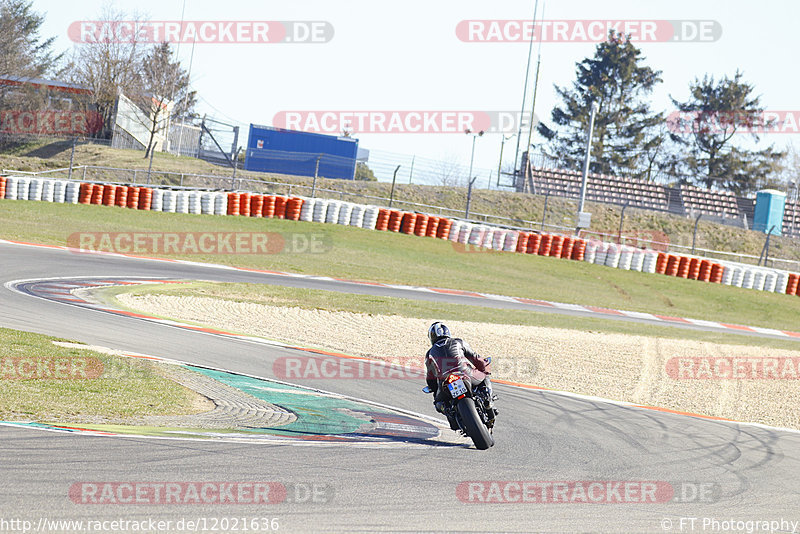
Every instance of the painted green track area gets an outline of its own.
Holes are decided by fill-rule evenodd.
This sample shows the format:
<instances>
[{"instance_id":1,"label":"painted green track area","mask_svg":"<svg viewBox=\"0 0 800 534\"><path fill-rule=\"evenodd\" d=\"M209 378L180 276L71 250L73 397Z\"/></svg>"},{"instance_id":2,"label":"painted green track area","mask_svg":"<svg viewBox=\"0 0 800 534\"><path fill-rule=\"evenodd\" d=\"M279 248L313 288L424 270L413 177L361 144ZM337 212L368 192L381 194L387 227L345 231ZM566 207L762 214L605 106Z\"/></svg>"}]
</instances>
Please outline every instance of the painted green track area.
<instances>
[{"instance_id":1,"label":"painted green track area","mask_svg":"<svg viewBox=\"0 0 800 534\"><path fill-rule=\"evenodd\" d=\"M0 424L12 424L44 429L94 433L104 435L131 435L166 438L184 438L250 440L268 439L337 442L370 442L374 443L399 442L425 442L431 440L432 445L440 435L440 427L414 416L345 397L258 378L192 366L183 366L184 368L204 375L247 394L290 411L297 416L293 422L272 427L227 429L177 428L99 424L64 425L40 423L22 423L0 422Z\"/></svg>"}]
</instances>

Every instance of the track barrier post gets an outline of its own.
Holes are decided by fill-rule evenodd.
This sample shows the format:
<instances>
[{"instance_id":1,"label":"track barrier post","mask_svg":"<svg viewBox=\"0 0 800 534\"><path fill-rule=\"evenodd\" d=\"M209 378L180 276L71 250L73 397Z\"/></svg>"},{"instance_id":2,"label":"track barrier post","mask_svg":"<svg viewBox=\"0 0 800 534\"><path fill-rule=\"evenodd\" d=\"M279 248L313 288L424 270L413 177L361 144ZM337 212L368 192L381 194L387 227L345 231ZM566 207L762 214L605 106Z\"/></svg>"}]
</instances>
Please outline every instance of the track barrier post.
<instances>
[{"instance_id":1,"label":"track barrier post","mask_svg":"<svg viewBox=\"0 0 800 534\"><path fill-rule=\"evenodd\" d=\"M619 227L617 239L617 244L621 244L621 238L623 227L625 215L625 210L628 208L629 204L627 201L626 204L622 207Z\"/></svg>"},{"instance_id":2,"label":"track barrier post","mask_svg":"<svg viewBox=\"0 0 800 534\"><path fill-rule=\"evenodd\" d=\"M701 212L696 218L694 226L692 243L692 247L691 254L693 255L695 254L696 236L699 222L703 214Z\"/></svg>"},{"instance_id":3,"label":"track barrier post","mask_svg":"<svg viewBox=\"0 0 800 534\"><path fill-rule=\"evenodd\" d=\"M322 154L319 154L316 159L316 162L314 175L313 179L312 184L311 198L315 198L316 183L318 178L319 167L320 161Z\"/></svg>"},{"instance_id":4,"label":"track barrier post","mask_svg":"<svg viewBox=\"0 0 800 534\"><path fill-rule=\"evenodd\" d=\"M393 174L393 179L391 188L390 193L389 204L389 208L391 208L393 204L393 196L395 188L396 180L397 173L401 167L401 165L397 165L397 166Z\"/></svg>"}]
</instances>

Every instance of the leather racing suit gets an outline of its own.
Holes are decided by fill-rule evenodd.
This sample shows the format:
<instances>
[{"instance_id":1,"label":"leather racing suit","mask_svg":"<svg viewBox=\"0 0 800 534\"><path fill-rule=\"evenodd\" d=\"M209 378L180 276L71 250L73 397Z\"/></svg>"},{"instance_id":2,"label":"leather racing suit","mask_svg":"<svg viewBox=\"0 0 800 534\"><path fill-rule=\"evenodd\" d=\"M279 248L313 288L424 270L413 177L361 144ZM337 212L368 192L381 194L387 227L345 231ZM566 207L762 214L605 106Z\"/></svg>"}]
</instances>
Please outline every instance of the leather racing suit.
<instances>
[{"instance_id":1,"label":"leather racing suit","mask_svg":"<svg viewBox=\"0 0 800 534\"><path fill-rule=\"evenodd\" d=\"M442 380L452 372L457 371L469 377L473 388L483 384L488 388L490 400L492 396L492 388L491 383L487 375L490 374L485 360L472 350L468 343L459 338L444 337L433 344L427 352L425 357L426 375L426 381L428 386L434 394L434 404L448 399L448 393L439 389ZM458 428L454 421L450 421L451 427L455 426L454 430Z\"/></svg>"}]
</instances>

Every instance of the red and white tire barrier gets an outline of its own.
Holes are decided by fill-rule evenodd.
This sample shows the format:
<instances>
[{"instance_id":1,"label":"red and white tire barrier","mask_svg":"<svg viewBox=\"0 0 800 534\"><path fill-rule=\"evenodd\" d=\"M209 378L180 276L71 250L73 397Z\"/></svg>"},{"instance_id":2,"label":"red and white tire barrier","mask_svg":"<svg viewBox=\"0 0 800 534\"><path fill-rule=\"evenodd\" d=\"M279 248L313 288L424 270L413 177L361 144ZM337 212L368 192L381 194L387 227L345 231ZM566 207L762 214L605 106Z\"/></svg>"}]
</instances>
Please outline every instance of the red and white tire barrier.
<instances>
[{"instance_id":1,"label":"red and white tire barrier","mask_svg":"<svg viewBox=\"0 0 800 534\"><path fill-rule=\"evenodd\" d=\"M658 274L761 291L800 295L800 275L780 270L664 252L555 234L531 232L432 215L342 201L295 196L289 197L249 192L229 192L168 189L82 182L21 176L0 176L0 199L100 205L174 213L260 217L352 226L368 229L449 240L471 248L528 254L580 261L619 269Z\"/></svg>"}]
</instances>

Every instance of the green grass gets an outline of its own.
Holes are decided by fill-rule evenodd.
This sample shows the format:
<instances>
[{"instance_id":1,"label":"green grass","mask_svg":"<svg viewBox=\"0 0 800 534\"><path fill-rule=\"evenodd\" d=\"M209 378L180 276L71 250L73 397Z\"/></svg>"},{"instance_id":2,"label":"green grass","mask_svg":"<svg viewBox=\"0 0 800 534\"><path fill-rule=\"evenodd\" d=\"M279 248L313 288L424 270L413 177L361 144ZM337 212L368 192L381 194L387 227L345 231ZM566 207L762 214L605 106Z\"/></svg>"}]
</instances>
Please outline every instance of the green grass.
<instances>
[{"instance_id":1,"label":"green grass","mask_svg":"<svg viewBox=\"0 0 800 534\"><path fill-rule=\"evenodd\" d=\"M800 298L650 274L627 271L567 260L513 253L480 252L460 253L448 241L334 225L272 219L145 212L113 207L57 204L23 201L0 201L0 238L63 245L74 232L116 231L135 232L226 232L231 231L284 233L289 239L294 232L318 234L333 245L323 253L305 253L201 255L167 256L258 269L287 271L373 281L459 289L718 321L783 329L797 329L800 322Z\"/></svg>"},{"instance_id":2,"label":"green grass","mask_svg":"<svg viewBox=\"0 0 800 534\"><path fill-rule=\"evenodd\" d=\"M71 141L32 140L24 143L8 143L0 146L0 164L1 168L27 171L37 171L69 167L72 146ZM97 144L77 144L75 151L73 165L90 165L123 168L147 168L150 160L143 157L145 151L113 148ZM205 174L228 174L222 168L205 161L195 158L156 152L153 158L153 170Z\"/></svg>"},{"instance_id":3,"label":"green grass","mask_svg":"<svg viewBox=\"0 0 800 534\"><path fill-rule=\"evenodd\" d=\"M61 347L53 344L56 339L48 336L0 328L0 420L13 421L28 420L41 421L70 421L79 418L115 419L152 415L173 415L193 413L193 393L174 382L161 376L154 362L106 355L82 349ZM49 363L68 359L79 364L66 367L59 371ZM53 378L55 372L65 378ZM50 368L48 378L39 378L44 376ZM33 372L32 379L24 378ZM82 367L86 369L85 376L81 371Z\"/></svg>"},{"instance_id":4,"label":"green grass","mask_svg":"<svg viewBox=\"0 0 800 534\"><path fill-rule=\"evenodd\" d=\"M725 344L760 346L792 350L798 350L798 342L790 340L783 341L749 336L708 332L603 319L587 318L527 311L505 310L475 306L454 306L433 302L400 298L345 293L259 284L194 282L180 285L151 285L111 287L94 292L94 295L118 307L124 307L115 299L119 294L142 295L190 296L214 298L230 301L336 312L342 311L378 315L399 315L403 317L523 325L579 330L585 332L607 332L673 339L678 338Z\"/></svg>"},{"instance_id":5,"label":"green grass","mask_svg":"<svg viewBox=\"0 0 800 534\"><path fill-rule=\"evenodd\" d=\"M471 201L471 214L481 213L509 218L523 226L522 219L538 223L544 220L547 224L574 228L577 200L481 189L475 189ZM20 144L0 146L0 167L27 171L63 168L69 165L71 144L44 140ZM670 243L691 247L694 221L688 218L659 212L631 208L625 211L623 233L647 236L664 234ZM759 256L765 241L765 234L707 222L701 220L696 245L701 248ZM394 193L395 206L401 209L416 209L409 202L446 207L455 210L443 213L450 216L463 215L467 193L466 188L397 184ZM74 165L86 165L146 169L149 163L142 151L110 148L105 145L77 145ZM325 193L321 189L332 189L349 193L343 198L356 202L373 203L367 196L389 198L391 183L336 180L320 178L317 182L318 196L340 198L338 194ZM156 152L153 161L153 171L207 174L230 178L231 170L194 158ZM616 235L620 227L621 206L589 202L584 209L592 214L592 231ZM250 172L240 170L236 176L258 180L266 180L288 184L284 186L269 186L272 190L284 194L292 189L299 194L308 194L313 178ZM770 256L800 261L800 241L786 238L772 237ZM112 181L121 179L110 172L102 178ZM795 264L782 267L800 268ZM228 179L219 182L228 185Z\"/></svg>"}]
</instances>

